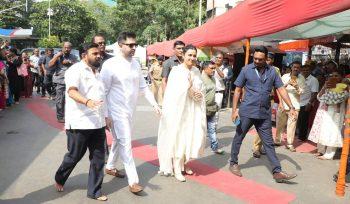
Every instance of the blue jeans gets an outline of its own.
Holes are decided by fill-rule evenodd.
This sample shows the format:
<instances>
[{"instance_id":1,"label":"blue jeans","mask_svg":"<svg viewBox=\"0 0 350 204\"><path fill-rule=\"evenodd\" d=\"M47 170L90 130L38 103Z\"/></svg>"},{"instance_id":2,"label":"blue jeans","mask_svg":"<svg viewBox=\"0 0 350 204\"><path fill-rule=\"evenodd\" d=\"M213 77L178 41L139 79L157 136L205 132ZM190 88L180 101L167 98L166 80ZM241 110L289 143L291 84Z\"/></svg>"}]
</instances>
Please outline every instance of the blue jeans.
<instances>
[{"instance_id":1,"label":"blue jeans","mask_svg":"<svg viewBox=\"0 0 350 204\"><path fill-rule=\"evenodd\" d=\"M238 156L242 142L250 128L254 125L261 139L266 152L266 154L271 164L272 168L272 172L275 173L281 172L281 166L279 160L276 155L275 149L273 145L272 130L272 124L271 119L257 119L249 118L241 116L240 118L241 122L236 129L236 133L234 137L232 142L231 153L231 159L230 161L231 165L238 164Z\"/></svg>"},{"instance_id":2,"label":"blue jeans","mask_svg":"<svg viewBox=\"0 0 350 204\"><path fill-rule=\"evenodd\" d=\"M214 151L216 151L218 148L218 141L216 135L216 124L215 115L213 116L207 116L207 136L209 137L211 149Z\"/></svg>"}]
</instances>

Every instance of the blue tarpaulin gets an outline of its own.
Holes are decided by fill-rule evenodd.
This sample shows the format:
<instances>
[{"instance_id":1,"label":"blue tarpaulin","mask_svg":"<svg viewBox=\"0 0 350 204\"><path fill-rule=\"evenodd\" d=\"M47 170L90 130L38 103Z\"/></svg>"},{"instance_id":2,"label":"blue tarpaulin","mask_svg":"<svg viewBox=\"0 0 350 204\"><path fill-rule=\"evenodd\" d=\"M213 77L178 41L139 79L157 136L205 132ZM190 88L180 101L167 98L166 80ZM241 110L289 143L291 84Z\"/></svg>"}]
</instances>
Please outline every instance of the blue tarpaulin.
<instances>
[{"instance_id":1,"label":"blue tarpaulin","mask_svg":"<svg viewBox=\"0 0 350 204\"><path fill-rule=\"evenodd\" d=\"M0 28L0 36L5 36L9 37L10 36L13 31L14 33L14 29L4 29Z\"/></svg>"}]
</instances>

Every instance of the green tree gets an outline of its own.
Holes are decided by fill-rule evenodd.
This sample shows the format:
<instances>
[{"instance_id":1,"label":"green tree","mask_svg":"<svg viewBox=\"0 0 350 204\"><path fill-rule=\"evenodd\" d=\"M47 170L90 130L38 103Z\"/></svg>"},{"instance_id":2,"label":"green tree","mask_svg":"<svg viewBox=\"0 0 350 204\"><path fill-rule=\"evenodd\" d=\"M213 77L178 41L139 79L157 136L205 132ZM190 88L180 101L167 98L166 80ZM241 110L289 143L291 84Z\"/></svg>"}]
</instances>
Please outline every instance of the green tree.
<instances>
[{"instance_id":1,"label":"green tree","mask_svg":"<svg viewBox=\"0 0 350 204\"><path fill-rule=\"evenodd\" d=\"M18 27L27 28L29 27L29 23L28 19L30 13L25 11L25 7L24 5L26 1L24 0L0 0L0 11L4 11L0 13L0 27L3 28L16 28ZM28 1L28 9L32 5L32 1ZM4 12L5 9L10 9L5 11Z\"/></svg>"},{"instance_id":2,"label":"green tree","mask_svg":"<svg viewBox=\"0 0 350 204\"><path fill-rule=\"evenodd\" d=\"M188 29L196 27L198 24L198 18L199 0L135 0L131 1L125 0L119 0L117 6L114 8L112 25L116 36L119 32L127 30L133 31L137 34L140 44L150 44L159 41L167 40L175 38L182 34ZM206 6L206 1L203 1L202 7ZM204 11L202 16L204 19Z\"/></svg>"},{"instance_id":3,"label":"green tree","mask_svg":"<svg viewBox=\"0 0 350 204\"><path fill-rule=\"evenodd\" d=\"M85 36L86 36L97 31L97 22L95 17L87 9L80 1L76 0L51 0L51 9L53 10L53 14L51 17L51 35L57 36L61 42L67 40L73 43L73 46L77 46L84 42ZM37 36L44 37L48 36L48 31L49 23L47 14L48 8L48 1L45 1L34 4L31 10L30 19L30 24L34 27L34 31Z\"/></svg>"},{"instance_id":4,"label":"green tree","mask_svg":"<svg viewBox=\"0 0 350 204\"><path fill-rule=\"evenodd\" d=\"M47 36L49 37L41 38L38 42L38 47L47 48L53 48L60 47L61 45L61 44L58 37L56 36Z\"/></svg>"},{"instance_id":5,"label":"green tree","mask_svg":"<svg viewBox=\"0 0 350 204\"><path fill-rule=\"evenodd\" d=\"M85 37L85 41L90 41L93 35L97 34L103 34L106 38L107 41L115 42L116 38L114 30L113 31L112 26L113 12L112 14L113 9L100 0L91 0L93 1L89 1L86 5L87 10L94 16L97 21L97 30L89 35Z\"/></svg>"}]
</instances>

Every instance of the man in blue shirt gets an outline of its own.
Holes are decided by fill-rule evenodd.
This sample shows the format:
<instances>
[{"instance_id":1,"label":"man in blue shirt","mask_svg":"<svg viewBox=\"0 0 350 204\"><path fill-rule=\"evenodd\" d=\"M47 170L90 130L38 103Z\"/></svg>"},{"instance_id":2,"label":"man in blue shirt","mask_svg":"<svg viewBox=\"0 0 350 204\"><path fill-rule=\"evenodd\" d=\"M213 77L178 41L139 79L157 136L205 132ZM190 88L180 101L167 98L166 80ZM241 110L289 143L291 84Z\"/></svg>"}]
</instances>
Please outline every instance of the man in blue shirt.
<instances>
[{"instance_id":1,"label":"man in blue shirt","mask_svg":"<svg viewBox=\"0 0 350 204\"><path fill-rule=\"evenodd\" d=\"M290 108L290 115L295 118L296 112L284 87L280 77L272 66L266 64L266 60L268 52L267 48L263 46L257 46L253 55L254 62L242 68L242 70L235 82L236 87L233 100L232 115L232 120L235 121L240 117L240 122L236 129L236 133L232 142L231 157L229 170L235 175L241 177L242 175L238 165L238 156L241 144L247 132L248 132L252 125L254 125L263 143L264 148L272 166L273 178L278 182L283 182L294 178L297 174L288 174L282 171L281 166L276 154L273 144L272 132L271 109L270 95L272 88L276 88L281 97ZM236 108L241 95L243 87L245 90L245 95L240 106L239 110Z\"/></svg>"}]
</instances>

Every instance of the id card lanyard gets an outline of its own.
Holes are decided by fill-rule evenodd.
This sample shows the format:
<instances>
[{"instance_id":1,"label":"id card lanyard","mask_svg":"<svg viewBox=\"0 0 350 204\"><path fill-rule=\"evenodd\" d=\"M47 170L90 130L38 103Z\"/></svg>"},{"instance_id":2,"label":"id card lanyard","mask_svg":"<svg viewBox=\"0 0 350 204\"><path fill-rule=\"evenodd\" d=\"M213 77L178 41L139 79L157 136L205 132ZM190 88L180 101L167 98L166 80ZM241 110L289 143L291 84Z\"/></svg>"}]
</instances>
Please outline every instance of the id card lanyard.
<instances>
[{"instance_id":1,"label":"id card lanyard","mask_svg":"<svg viewBox=\"0 0 350 204\"><path fill-rule=\"evenodd\" d=\"M255 68L255 71L259 79L261 79L261 76L260 76L258 71L257 68ZM263 75L263 77L264 78L262 82L264 82L266 80L266 70L265 71ZM265 68L266 69L266 68Z\"/></svg>"}]
</instances>

